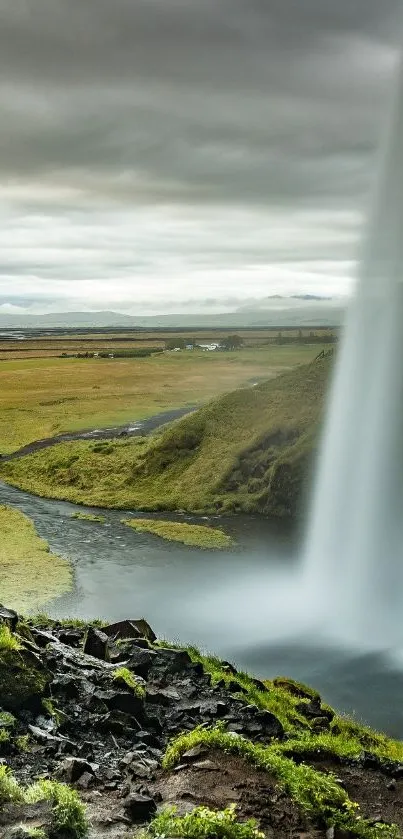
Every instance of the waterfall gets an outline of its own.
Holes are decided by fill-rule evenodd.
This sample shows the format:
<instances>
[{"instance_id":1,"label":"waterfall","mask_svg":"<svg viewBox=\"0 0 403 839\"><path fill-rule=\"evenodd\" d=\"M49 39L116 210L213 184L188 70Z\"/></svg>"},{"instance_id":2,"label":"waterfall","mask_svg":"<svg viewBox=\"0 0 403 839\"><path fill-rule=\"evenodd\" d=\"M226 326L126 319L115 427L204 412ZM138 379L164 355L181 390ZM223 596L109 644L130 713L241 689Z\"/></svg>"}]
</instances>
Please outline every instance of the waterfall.
<instances>
[{"instance_id":1,"label":"waterfall","mask_svg":"<svg viewBox=\"0 0 403 839\"><path fill-rule=\"evenodd\" d=\"M403 642L403 615L402 611L403 583L403 66L402 62L386 152L383 157L373 210L364 246L356 296L351 305L337 362L320 456L304 561L305 581L323 607L328 622L344 630L349 637L386 646L401 646Z\"/></svg>"}]
</instances>

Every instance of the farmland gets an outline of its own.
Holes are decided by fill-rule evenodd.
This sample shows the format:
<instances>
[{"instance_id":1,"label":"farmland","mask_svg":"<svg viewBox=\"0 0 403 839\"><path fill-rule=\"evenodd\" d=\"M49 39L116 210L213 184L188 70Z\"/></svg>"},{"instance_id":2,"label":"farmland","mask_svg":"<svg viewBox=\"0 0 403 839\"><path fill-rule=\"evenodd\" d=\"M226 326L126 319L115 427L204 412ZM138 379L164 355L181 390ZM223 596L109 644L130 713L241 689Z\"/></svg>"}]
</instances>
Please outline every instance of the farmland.
<instances>
[{"instance_id":1,"label":"farmland","mask_svg":"<svg viewBox=\"0 0 403 839\"><path fill-rule=\"evenodd\" d=\"M0 451L7 454L32 441L63 432L105 427L133 421L173 408L204 403L209 399L240 386L252 385L276 375L282 371L311 360L323 348L319 342L283 344L268 342L267 333L248 333L248 341L243 348L234 352L204 352L199 349L177 353L163 352L144 358L59 358L60 345L49 348L54 357L23 358L20 354L13 358L0 357ZM64 347L69 340L77 349L76 342L83 348L82 339L63 337ZM156 346L159 336L154 333L148 336L150 345ZM39 343L43 349L45 339L37 339L35 352L39 352ZM204 336L208 341L218 336L213 331ZM131 342L122 341L123 347L134 346ZM93 335L94 348L101 346ZM117 347L117 338L113 337L113 346Z\"/></svg>"}]
</instances>

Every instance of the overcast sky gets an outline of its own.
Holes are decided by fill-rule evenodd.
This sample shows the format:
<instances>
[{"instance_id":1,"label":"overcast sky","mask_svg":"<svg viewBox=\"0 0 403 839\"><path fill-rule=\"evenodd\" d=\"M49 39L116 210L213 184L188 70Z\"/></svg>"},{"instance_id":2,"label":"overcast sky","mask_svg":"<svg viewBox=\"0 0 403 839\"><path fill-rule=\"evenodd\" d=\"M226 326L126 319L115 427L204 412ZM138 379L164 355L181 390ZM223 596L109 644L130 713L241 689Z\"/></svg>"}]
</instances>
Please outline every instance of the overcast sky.
<instances>
[{"instance_id":1,"label":"overcast sky","mask_svg":"<svg viewBox=\"0 0 403 839\"><path fill-rule=\"evenodd\" d=\"M403 0L0 0L0 245L0 312L106 309L145 314L173 311L233 310L245 300L276 294L346 294L351 287L362 222L376 166L376 151L382 136L403 29Z\"/></svg>"}]
</instances>

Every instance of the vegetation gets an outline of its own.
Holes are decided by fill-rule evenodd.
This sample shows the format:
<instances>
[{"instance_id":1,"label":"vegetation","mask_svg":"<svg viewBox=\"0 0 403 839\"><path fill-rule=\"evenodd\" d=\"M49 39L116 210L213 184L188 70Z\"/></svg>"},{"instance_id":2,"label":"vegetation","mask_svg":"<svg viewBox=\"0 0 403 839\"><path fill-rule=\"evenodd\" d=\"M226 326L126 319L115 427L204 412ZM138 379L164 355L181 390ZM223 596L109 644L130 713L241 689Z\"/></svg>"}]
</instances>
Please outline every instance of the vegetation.
<instances>
[{"instance_id":1,"label":"vegetation","mask_svg":"<svg viewBox=\"0 0 403 839\"><path fill-rule=\"evenodd\" d=\"M275 375L285 368L311 360L317 352L317 346L298 346L280 347L267 345L244 348L237 352L204 353L200 349L190 353L160 353L147 358L29 358L22 358L20 342L16 359L8 359L6 351L11 349L8 342L1 355L0 384L0 439L3 453L8 453L33 441L63 432L118 425L144 418L172 408L202 403L219 394L262 377ZM64 338L65 350L69 352L69 341Z\"/></svg>"},{"instance_id":2,"label":"vegetation","mask_svg":"<svg viewBox=\"0 0 403 839\"><path fill-rule=\"evenodd\" d=\"M25 791L25 800L32 803L42 800L49 800L52 804L53 829L64 835L73 837L73 839L81 839L88 833L88 825L85 808L76 791L64 784L48 780L41 780L34 784Z\"/></svg>"},{"instance_id":3,"label":"vegetation","mask_svg":"<svg viewBox=\"0 0 403 839\"><path fill-rule=\"evenodd\" d=\"M104 516L95 514L76 512L71 515L71 518L74 519L92 522L95 523L105 523L106 520Z\"/></svg>"},{"instance_id":4,"label":"vegetation","mask_svg":"<svg viewBox=\"0 0 403 839\"><path fill-rule=\"evenodd\" d=\"M48 543L39 537L32 522L18 510L0 505L0 529L1 533L0 556L1 600L17 610L32 610L37 609L50 600L71 589L72 577L68 562L54 554L50 553Z\"/></svg>"},{"instance_id":5,"label":"vegetation","mask_svg":"<svg viewBox=\"0 0 403 839\"><path fill-rule=\"evenodd\" d=\"M194 512L254 512L283 517L296 515L310 476L310 470L332 364L332 359L327 359L297 368L254 387L235 391L211 402L204 407L150 438L114 442L100 454L90 442L64 444L3 465L0 473L10 483L43 496L62 498L94 506L164 510L182 509Z\"/></svg>"},{"instance_id":6,"label":"vegetation","mask_svg":"<svg viewBox=\"0 0 403 839\"><path fill-rule=\"evenodd\" d=\"M258 830L256 821L252 819L242 823L238 822L236 818L236 805L231 805L223 811L213 811L206 807L197 807L183 816L178 816L175 807L167 808L155 817L149 828L151 835L157 837L168 836L183 837L183 839L209 839L213 837L217 839L264 839L264 834Z\"/></svg>"},{"instance_id":7,"label":"vegetation","mask_svg":"<svg viewBox=\"0 0 403 839\"><path fill-rule=\"evenodd\" d=\"M139 532L145 532L153 534L168 541L178 542L188 546L192 546L207 549L219 549L224 550L232 546L234 543L231 537L224 533L221 529L205 526L162 520L135 518L121 521L121 522Z\"/></svg>"},{"instance_id":8,"label":"vegetation","mask_svg":"<svg viewBox=\"0 0 403 839\"><path fill-rule=\"evenodd\" d=\"M123 667L119 667L113 674L113 678L119 683L123 684L134 692L134 693L138 698L143 699L145 696L145 689L139 681L135 679L133 675L128 668Z\"/></svg>"},{"instance_id":9,"label":"vegetation","mask_svg":"<svg viewBox=\"0 0 403 839\"><path fill-rule=\"evenodd\" d=\"M213 749L219 749L238 755L274 776L281 787L301 808L307 815L329 827L335 827L354 836L370 839L377 839L381 836L397 838L398 830L393 826L367 823L359 814L357 805L351 800L334 775L321 772L303 763L297 764L291 759L283 756L276 745L264 746L253 743L241 736L226 732L221 724L211 729L197 728L176 738L167 749L164 760L164 767L168 769L174 767L180 760L183 754L198 745L205 745Z\"/></svg>"},{"instance_id":10,"label":"vegetation","mask_svg":"<svg viewBox=\"0 0 403 839\"><path fill-rule=\"evenodd\" d=\"M0 652L14 650L19 650L21 646L16 637L12 633L7 625L0 624ZM0 717L0 724L1 722L1 715Z\"/></svg>"}]
</instances>

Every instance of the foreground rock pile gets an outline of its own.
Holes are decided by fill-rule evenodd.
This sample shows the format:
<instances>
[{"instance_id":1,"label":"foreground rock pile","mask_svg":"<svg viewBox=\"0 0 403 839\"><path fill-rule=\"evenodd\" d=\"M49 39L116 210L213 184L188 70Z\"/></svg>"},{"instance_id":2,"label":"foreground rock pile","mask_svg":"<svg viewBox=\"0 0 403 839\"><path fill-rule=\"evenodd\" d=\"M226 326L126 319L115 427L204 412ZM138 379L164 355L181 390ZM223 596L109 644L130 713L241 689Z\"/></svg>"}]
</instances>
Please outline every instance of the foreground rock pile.
<instances>
[{"instance_id":1,"label":"foreground rock pile","mask_svg":"<svg viewBox=\"0 0 403 839\"><path fill-rule=\"evenodd\" d=\"M246 764L242 758L201 744L182 753L178 764L168 772L161 769L163 755L171 739L198 726L209 729L220 722L235 739L239 735L258 745L288 742L277 716L250 703L235 669L225 661L220 664L228 678L214 683L200 662L194 662L187 651L159 645L147 621L129 620L107 626L66 626L50 621L23 624L15 613L0 606L0 626L8 630L13 642L0 648L0 768L6 765L23 787L39 779L53 779L73 786L87 806L90 837L132 838L140 826L149 822L163 803L176 804L182 813L201 803L218 811L236 802L241 819L255 816L268 837L326 835L289 795L279 789L275 776ZM393 764L389 771L364 755L360 763L336 761L340 784L352 788L372 819L394 821L399 810L403 824L403 768ZM53 829L49 801L2 803L0 785L0 837L15 839L26 836L74 839L70 834ZM305 697L300 708L315 730L328 730L334 713L323 707L319 698ZM258 690L267 690L263 682L252 680ZM335 761L328 761L322 771L333 769Z\"/></svg>"}]
</instances>

